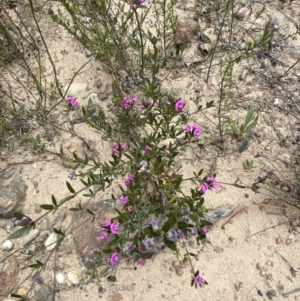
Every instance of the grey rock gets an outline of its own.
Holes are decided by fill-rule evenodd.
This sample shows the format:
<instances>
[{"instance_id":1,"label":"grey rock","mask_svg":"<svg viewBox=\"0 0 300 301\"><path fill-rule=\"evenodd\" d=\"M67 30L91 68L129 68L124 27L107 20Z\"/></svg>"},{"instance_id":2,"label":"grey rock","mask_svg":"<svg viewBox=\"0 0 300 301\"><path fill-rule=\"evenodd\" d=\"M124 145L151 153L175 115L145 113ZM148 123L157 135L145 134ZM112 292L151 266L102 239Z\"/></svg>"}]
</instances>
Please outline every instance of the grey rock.
<instances>
[{"instance_id":1,"label":"grey rock","mask_svg":"<svg viewBox=\"0 0 300 301\"><path fill-rule=\"evenodd\" d=\"M43 284L42 284L40 289L38 291L36 295L36 301L52 301L52 294L53 290L50 286Z\"/></svg>"},{"instance_id":2,"label":"grey rock","mask_svg":"<svg viewBox=\"0 0 300 301\"><path fill-rule=\"evenodd\" d=\"M0 172L0 218L9 218L13 217L13 212L18 211L22 211L24 202L26 199L26 192L28 187L19 175L14 176L13 177L11 171L5 170Z\"/></svg>"},{"instance_id":3,"label":"grey rock","mask_svg":"<svg viewBox=\"0 0 300 301\"><path fill-rule=\"evenodd\" d=\"M24 247L29 243L35 239L39 234L39 229L31 229L27 235L23 236L23 245Z\"/></svg>"},{"instance_id":4,"label":"grey rock","mask_svg":"<svg viewBox=\"0 0 300 301\"><path fill-rule=\"evenodd\" d=\"M209 209L207 213L204 214L204 218L214 224L215 223L222 218L226 217L232 213L234 209L234 207L230 205L226 205L226 206L213 209Z\"/></svg>"},{"instance_id":5,"label":"grey rock","mask_svg":"<svg viewBox=\"0 0 300 301\"><path fill-rule=\"evenodd\" d=\"M0 258L0 298L5 297L13 291L17 283L18 268L17 263L14 257L12 256L9 257L3 261Z\"/></svg>"}]
</instances>

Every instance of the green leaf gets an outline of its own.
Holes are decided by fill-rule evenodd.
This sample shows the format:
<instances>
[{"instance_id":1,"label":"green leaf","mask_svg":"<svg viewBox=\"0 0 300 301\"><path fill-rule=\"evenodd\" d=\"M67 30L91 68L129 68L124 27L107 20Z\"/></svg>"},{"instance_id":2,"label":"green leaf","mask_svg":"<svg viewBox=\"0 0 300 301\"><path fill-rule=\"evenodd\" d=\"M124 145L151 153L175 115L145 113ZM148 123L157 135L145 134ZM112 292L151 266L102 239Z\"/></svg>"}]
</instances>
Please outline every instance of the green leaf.
<instances>
[{"instance_id":1,"label":"green leaf","mask_svg":"<svg viewBox=\"0 0 300 301\"><path fill-rule=\"evenodd\" d=\"M31 228L31 226L26 226L22 228L9 235L8 239L13 239L21 237L27 235L25 234L29 234L28 233Z\"/></svg>"},{"instance_id":2,"label":"green leaf","mask_svg":"<svg viewBox=\"0 0 300 301\"><path fill-rule=\"evenodd\" d=\"M77 195L75 193L74 195L68 196L63 199L60 201L60 205L72 199Z\"/></svg>"},{"instance_id":3,"label":"green leaf","mask_svg":"<svg viewBox=\"0 0 300 301\"><path fill-rule=\"evenodd\" d=\"M75 193L75 191L71 185L67 180L66 183L68 189L71 193Z\"/></svg>"},{"instance_id":4,"label":"green leaf","mask_svg":"<svg viewBox=\"0 0 300 301\"><path fill-rule=\"evenodd\" d=\"M257 116L251 124L246 127L246 132L247 132L256 127L258 120L259 117Z\"/></svg>"},{"instance_id":5,"label":"green leaf","mask_svg":"<svg viewBox=\"0 0 300 301\"><path fill-rule=\"evenodd\" d=\"M37 260L36 259L36 263L34 264L29 265L29 267L35 270L37 270L45 265L41 262Z\"/></svg>"},{"instance_id":6,"label":"green leaf","mask_svg":"<svg viewBox=\"0 0 300 301\"><path fill-rule=\"evenodd\" d=\"M245 128L249 123L252 118L254 113L254 109L251 107L248 111L246 115L244 126L245 124Z\"/></svg>"},{"instance_id":7,"label":"green leaf","mask_svg":"<svg viewBox=\"0 0 300 301\"><path fill-rule=\"evenodd\" d=\"M15 215L13 216L17 218L17 220L21 220L24 215L24 214L20 212L16 212L12 214Z\"/></svg>"},{"instance_id":8,"label":"green leaf","mask_svg":"<svg viewBox=\"0 0 300 301\"><path fill-rule=\"evenodd\" d=\"M74 212L78 211L82 211L83 210L77 207L73 207L75 208L69 208L70 211L76 211Z\"/></svg>"},{"instance_id":9,"label":"green leaf","mask_svg":"<svg viewBox=\"0 0 300 301\"><path fill-rule=\"evenodd\" d=\"M238 134L238 129L236 124L234 120L230 118L229 121L232 131L236 134Z\"/></svg>"},{"instance_id":10,"label":"green leaf","mask_svg":"<svg viewBox=\"0 0 300 301\"><path fill-rule=\"evenodd\" d=\"M54 196L53 194L52 196L52 202L55 207L57 207L57 202L55 197Z\"/></svg>"},{"instance_id":11,"label":"green leaf","mask_svg":"<svg viewBox=\"0 0 300 301\"><path fill-rule=\"evenodd\" d=\"M164 241L167 247L172 250L175 251L177 251L176 243L174 242L172 242L168 240L165 238L164 237Z\"/></svg>"},{"instance_id":12,"label":"green leaf","mask_svg":"<svg viewBox=\"0 0 300 301\"><path fill-rule=\"evenodd\" d=\"M65 233L61 230L53 227L53 232L55 232L55 233L64 237L65 235Z\"/></svg>"},{"instance_id":13,"label":"green leaf","mask_svg":"<svg viewBox=\"0 0 300 301\"><path fill-rule=\"evenodd\" d=\"M52 210L55 208L53 205L47 204L44 204L40 205L40 208L51 211Z\"/></svg>"}]
</instances>

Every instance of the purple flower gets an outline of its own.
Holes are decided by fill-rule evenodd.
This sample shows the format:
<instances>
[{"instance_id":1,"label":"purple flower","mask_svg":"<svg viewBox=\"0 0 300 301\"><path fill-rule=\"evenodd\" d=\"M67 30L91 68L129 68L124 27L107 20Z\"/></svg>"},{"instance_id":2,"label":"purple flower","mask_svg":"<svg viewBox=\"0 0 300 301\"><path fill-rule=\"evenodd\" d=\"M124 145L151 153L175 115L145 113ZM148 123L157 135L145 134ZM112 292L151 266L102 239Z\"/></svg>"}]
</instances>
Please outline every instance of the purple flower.
<instances>
[{"instance_id":1,"label":"purple flower","mask_svg":"<svg viewBox=\"0 0 300 301\"><path fill-rule=\"evenodd\" d=\"M170 241L175 242L178 238L179 235L175 229L173 229L169 230L166 234L166 238Z\"/></svg>"},{"instance_id":2,"label":"purple flower","mask_svg":"<svg viewBox=\"0 0 300 301\"><path fill-rule=\"evenodd\" d=\"M108 13L108 15L107 16L110 21L112 21L114 19L114 15L112 13Z\"/></svg>"},{"instance_id":3,"label":"purple flower","mask_svg":"<svg viewBox=\"0 0 300 301\"><path fill-rule=\"evenodd\" d=\"M146 250L151 251L154 249L155 245L154 238L148 238L142 241L142 242L146 249Z\"/></svg>"},{"instance_id":4,"label":"purple flower","mask_svg":"<svg viewBox=\"0 0 300 301\"><path fill-rule=\"evenodd\" d=\"M107 220L105 220L101 225L102 227L107 228L110 226L111 222Z\"/></svg>"},{"instance_id":5,"label":"purple flower","mask_svg":"<svg viewBox=\"0 0 300 301\"><path fill-rule=\"evenodd\" d=\"M145 0L140 0L140 4L142 4L147 1Z\"/></svg>"},{"instance_id":6,"label":"purple flower","mask_svg":"<svg viewBox=\"0 0 300 301\"><path fill-rule=\"evenodd\" d=\"M106 240L108 236L108 234L106 232L102 231L101 230L99 237L101 240Z\"/></svg>"},{"instance_id":7,"label":"purple flower","mask_svg":"<svg viewBox=\"0 0 300 301\"><path fill-rule=\"evenodd\" d=\"M178 99L176 103L175 104L175 110L178 111L182 111L184 109L185 103L182 99Z\"/></svg>"},{"instance_id":8,"label":"purple flower","mask_svg":"<svg viewBox=\"0 0 300 301\"><path fill-rule=\"evenodd\" d=\"M152 105L153 102L152 99L148 99L146 102L146 103L148 106Z\"/></svg>"},{"instance_id":9,"label":"purple flower","mask_svg":"<svg viewBox=\"0 0 300 301\"><path fill-rule=\"evenodd\" d=\"M159 232L160 230L158 223L159 222L155 219L151 220L149 223L149 227L152 228L153 231L155 232Z\"/></svg>"},{"instance_id":10,"label":"purple flower","mask_svg":"<svg viewBox=\"0 0 300 301\"><path fill-rule=\"evenodd\" d=\"M116 265L114 264L118 263L119 259L119 256L117 252L113 252L115 253L112 253L110 257L109 262L111 265Z\"/></svg>"},{"instance_id":11,"label":"purple flower","mask_svg":"<svg viewBox=\"0 0 300 301\"><path fill-rule=\"evenodd\" d=\"M196 228L192 228L188 230L190 235L194 236L198 234L198 232Z\"/></svg>"},{"instance_id":12,"label":"purple flower","mask_svg":"<svg viewBox=\"0 0 300 301\"><path fill-rule=\"evenodd\" d=\"M124 142L123 144L122 142L121 147L122 150L126 150L127 148L127 146Z\"/></svg>"},{"instance_id":13,"label":"purple flower","mask_svg":"<svg viewBox=\"0 0 300 301\"><path fill-rule=\"evenodd\" d=\"M114 149L113 151L113 155L116 156L120 156L120 152L118 150Z\"/></svg>"},{"instance_id":14,"label":"purple flower","mask_svg":"<svg viewBox=\"0 0 300 301\"><path fill-rule=\"evenodd\" d=\"M138 266L144 266L145 264L145 259L141 258L139 259L138 259L136 263L137 263Z\"/></svg>"},{"instance_id":15,"label":"purple flower","mask_svg":"<svg viewBox=\"0 0 300 301\"><path fill-rule=\"evenodd\" d=\"M128 187L134 179L134 175L133 174L129 174L125 180L125 186L127 186Z\"/></svg>"},{"instance_id":16,"label":"purple flower","mask_svg":"<svg viewBox=\"0 0 300 301\"><path fill-rule=\"evenodd\" d=\"M113 142L112 147L113 151L114 149L118 149L119 145L119 143L115 142Z\"/></svg>"},{"instance_id":17,"label":"purple flower","mask_svg":"<svg viewBox=\"0 0 300 301\"><path fill-rule=\"evenodd\" d=\"M132 97L131 100L132 104L135 104L133 105L137 104L138 100L137 97Z\"/></svg>"},{"instance_id":18,"label":"purple flower","mask_svg":"<svg viewBox=\"0 0 300 301\"><path fill-rule=\"evenodd\" d=\"M182 231L179 236L180 239L186 239L186 236Z\"/></svg>"},{"instance_id":19,"label":"purple flower","mask_svg":"<svg viewBox=\"0 0 300 301\"><path fill-rule=\"evenodd\" d=\"M150 148L147 144L144 148L145 153L146 152L150 151Z\"/></svg>"},{"instance_id":20,"label":"purple flower","mask_svg":"<svg viewBox=\"0 0 300 301\"><path fill-rule=\"evenodd\" d=\"M126 110L130 110L131 106L128 104L123 104L123 108Z\"/></svg>"},{"instance_id":21,"label":"purple flower","mask_svg":"<svg viewBox=\"0 0 300 301\"><path fill-rule=\"evenodd\" d=\"M137 7L138 6L134 4L130 4L130 9L134 10L135 11Z\"/></svg>"},{"instance_id":22,"label":"purple flower","mask_svg":"<svg viewBox=\"0 0 300 301\"><path fill-rule=\"evenodd\" d=\"M193 281L194 281L196 285L200 285L204 284L204 279L200 277L202 276L198 275L195 277L193 275Z\"/></svg>"},{"instance_id":23,"label":"purple flower","mask_svg":"<svg viewBox=\"0 0 300 301\"><path fill-rule=\"evenodd\" d=\"M131 213L132 211L132 207L128 207L127 210L127 212Z\"/></svg>"},{"instance_id":24,"label":"purple flower","mask_svg":"<svg viewBox=\"0 0 300 301\"><path fill-rule=\"evenodd\" d=\"M128 202L128 197L126 196L120 196L119 199L121 203L123 206L127 204L126 203Z\"/></svg>"},{"instance_id":25,"label":"purple flower","mask_svg":"<svg viewBox=\"0 0 300 301\"><path fill-rule=\"evenodd\" d=\"M164 102L164 104L168 106L169 105L171 104L168 99L165 99Z\"/></svg>"},{"instance_id":26,"label":"purple flower","mask_svg":"<svg viewBox=\"0 0 300 301\"><path fill-rule=\"evenodd\" d=\"M209 188L208 184L205 182L204 181L201 185L201 190L204 195Z\"/></svg>"},{"instance_id":27,"label":"purple flower","mask_svg":"<svg viewBox=\"0 0 300 301\"><path fill-rule=\"evenodd\" d=\"M119 225L116 223L111 223L110 226L110 230L113 234L117 234L119 229Z\"/></svg>"},{"instance_id":28,"label":"purple flower","mask_svg":"<svg viewBox=\"0 0 300 301\"><path fill-rule=\"evenodd\" d=\"M202 229L201 227L201 231L203 234L207 234L209 230L208 229L205 225Z\"/></svg>"},{"instance_id":29,"label":"purple flower","mask_svg":"<svg viewBox=\"0 0 300 301\"><path fill-rule=\"evenodd\" d=\"M213 176L209 176L208 179L211 183L210 183L214 189L219 189L220 187L220 185Z\"/></svg>"},{"instance_id":30,"label":"purple flower","mask_svg":"<svg viewBox=\"0 0 300 301\"><path fill-rule=\"evenodd\" d=\"M197 124L192 124L194 125L189 125L185 126L185 132L189 134L189 133L194 137L199 137L201 134L201 130L199 125Z\"/></svg>"},{"instance_id":31,"label":"purple flower","mask_svg":"<svg viewBox=\"0 0 300 301\"><path fill-rule=\"evenodd\" d=\"M79 104L75 98L71 96L67 96L65 99L65 101L71 108L75 109L77 108Z\"/></svg>"},{"instance_id":32,"label":"purple flower","mask_svg":"<svg viewBox=\"0 0 300 301\"><path fill-rule=\"evenodd\" d=\"M185 132L187 133L191 133L193 129L194 128L190 125L186 125L185 128Z\"/></svg>"}]
</instances>

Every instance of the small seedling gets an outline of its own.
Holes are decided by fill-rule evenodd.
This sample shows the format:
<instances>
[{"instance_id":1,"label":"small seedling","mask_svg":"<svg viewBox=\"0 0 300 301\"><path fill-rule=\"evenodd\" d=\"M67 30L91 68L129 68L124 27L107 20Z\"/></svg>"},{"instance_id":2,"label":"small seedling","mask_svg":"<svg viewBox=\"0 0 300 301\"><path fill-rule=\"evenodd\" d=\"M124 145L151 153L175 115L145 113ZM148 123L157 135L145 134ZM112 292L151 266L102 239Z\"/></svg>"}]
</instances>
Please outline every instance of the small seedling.
<instances>
[{"instance_id":1,"label":"small seedling","mask_svg":"<svg viewBox=\"0 0 300 301\"><path fill-rule=\"evenodd\" d=\"M253 169L257 168L257 166L254 166L254 161L252 160L246 160L243 165L244 165L244 168L246 172L248 172L252 170Z\"/></svg>"}]
</instances>

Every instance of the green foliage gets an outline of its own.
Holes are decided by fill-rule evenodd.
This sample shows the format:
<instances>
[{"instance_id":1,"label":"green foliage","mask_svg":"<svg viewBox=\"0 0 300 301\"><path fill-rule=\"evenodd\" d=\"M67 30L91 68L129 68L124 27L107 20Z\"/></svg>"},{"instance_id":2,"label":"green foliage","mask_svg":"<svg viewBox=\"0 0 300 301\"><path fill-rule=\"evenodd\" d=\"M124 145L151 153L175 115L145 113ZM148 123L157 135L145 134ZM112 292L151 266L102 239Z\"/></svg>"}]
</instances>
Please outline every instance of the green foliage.
<instances>
[{"instance_id":1,"label":"green foliage","mask_svg":"<svg viewBox=\"0 0 300 301\"><path fill-rule=\"evenodd\" d=\"M254 160L250 159L252 160L246 160L244 164L244 167L245 171L249 172L250 171L258 167L254 165Z\"/></svg>"},{"instance_id":2,"label":"green foliage","mask_svg":"<svg viewBox=\"0 0 300 301\"><path fill-rule=\"evenodd\" d=\"M240 126L237 125L239 124L232 119L233 118L229 118L229 122L232 130L235 135L240 138L244 138L246 134L256 127L258 120L258 116L254 117L254 108L250 108L247 112L244 123Z\"/></svg>"}]
</instances>

